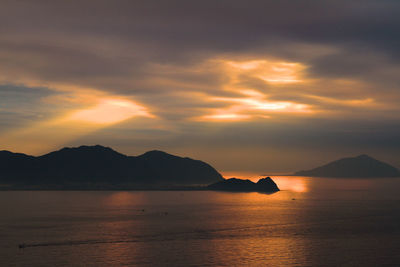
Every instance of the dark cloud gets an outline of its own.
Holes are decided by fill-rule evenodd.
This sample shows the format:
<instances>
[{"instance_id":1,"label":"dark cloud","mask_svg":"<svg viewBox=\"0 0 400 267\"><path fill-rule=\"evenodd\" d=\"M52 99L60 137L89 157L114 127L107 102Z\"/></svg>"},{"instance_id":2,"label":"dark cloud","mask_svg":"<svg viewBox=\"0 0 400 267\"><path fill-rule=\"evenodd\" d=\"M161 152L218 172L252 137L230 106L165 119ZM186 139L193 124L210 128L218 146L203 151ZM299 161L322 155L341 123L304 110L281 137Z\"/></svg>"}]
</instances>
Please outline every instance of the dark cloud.
<instances>
[{"instance_id":1,"label":"dark cloud","mask_svg":"<svg viewBox=\"0 0 400 267\"><path fill-rule=\"evenodd\" d=\"M22 126L36 121L39 119L45 119L55 114L46 107L42 105L41 100L43 97L47 97L55 94L55 92L46 88L29 88L21 86L7 85L0 85L0 129L3 131L20 126Z\"/></svg>"},{"instance_id":2,"label":"dark cloud","mask_svg":"<svg viewBox=\"0 0 400 267\"><path fill-rule=\"evenodd\" d=\"M44 79L55 79L73 83L76 79L110 91L112 86L128 90L126 83L116 81L129 77L136 78L156 74L145 71L148 63L174 64L188 62L192 64L221 53L249 53L262 50L265 54L308 62L319 75L341 75L362 74L371 70L371 63L364 59L365 54L377 53L388 58L397 58L399 41L397 32L400 22L398 15L400 4L395 1L302 1L216 1L144 1L80 1L79 3L71 1L2 1L2 8L0 12L1 28L0 48L16 59L12 64L25 62L25 69ZM339 47L336 53L315 59L305 58L302 52L296 53L296 43L305 43ZM293 43L292 47L283 50L281 45L287 45ZM362 55L359 50L366 51Z\"/></svg>"},{"instance_id":3,"label":"dark cloud","mask_svg":"<svg viewBox=\"0 0 400 267\"><path fill-rule=\"evenodd\" d=\"M89 35L130 43L146 44L147 48L156 53L152 57L164 57L174 60L179 54L192 55L194 50L201 51L215 51L224 52L253 49L268 44L279 44L281 39L295 41L330 44L348 44L358 43L363 46L380 48L391 54L397 51L398 38L396 33L399 25L398 12L400 5L397 1L248 1L231 1L224 1L147 1L84 1L77 2L65 1L37 1L33 3L26 1L2 1L2 32L27 34L32 33L45 34L49 37L64 34L65 38ZM164 54L169 50L172 54Z\"/></svg>"}]
</instances>

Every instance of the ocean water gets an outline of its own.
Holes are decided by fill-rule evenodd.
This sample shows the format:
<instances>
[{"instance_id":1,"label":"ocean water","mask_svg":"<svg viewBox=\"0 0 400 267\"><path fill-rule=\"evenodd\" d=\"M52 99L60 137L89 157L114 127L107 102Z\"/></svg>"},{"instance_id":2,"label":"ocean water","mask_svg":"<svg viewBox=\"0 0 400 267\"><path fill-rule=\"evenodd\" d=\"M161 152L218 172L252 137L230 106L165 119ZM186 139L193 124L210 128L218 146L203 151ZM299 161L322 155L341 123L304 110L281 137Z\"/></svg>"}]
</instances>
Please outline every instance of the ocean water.
<instances>
[{"instance_id":1,"label":"ocean water","mask_svg":"<svg viewBox=\"0 0 400 267\"><path fill-rule=\"evenodd\" d=\"M0 266L400 266L400 179L390 178L368 179L344 179L293 177L273 177L282 191L272 194L248 193L233 193L198 191L80 191L61 192L55 191L0 191ZM24 244L25 248L19 248L18 244Z\"/></svg>"}]
</instances>

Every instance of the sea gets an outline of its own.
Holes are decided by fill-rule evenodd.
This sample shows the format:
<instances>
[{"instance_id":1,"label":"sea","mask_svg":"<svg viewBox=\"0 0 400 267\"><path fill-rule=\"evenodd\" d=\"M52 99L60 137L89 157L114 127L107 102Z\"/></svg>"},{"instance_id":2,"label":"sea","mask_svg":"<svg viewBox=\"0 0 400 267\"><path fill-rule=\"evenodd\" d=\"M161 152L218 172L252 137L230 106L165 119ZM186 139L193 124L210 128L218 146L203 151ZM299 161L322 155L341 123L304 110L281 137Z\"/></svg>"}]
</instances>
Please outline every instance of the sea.
<instances>
[{"instance_id":1,"label":"sea","mask_svg":"<svg viewBox=\"0 0 400 267\"><path fill-rule=\"evenodd\" d=\"M363 179L292 177L272 177L282 191L273 194L200 191L0 191L0 266L400 266L400 178L367 178Z\"/></svg>"}]
</instances>

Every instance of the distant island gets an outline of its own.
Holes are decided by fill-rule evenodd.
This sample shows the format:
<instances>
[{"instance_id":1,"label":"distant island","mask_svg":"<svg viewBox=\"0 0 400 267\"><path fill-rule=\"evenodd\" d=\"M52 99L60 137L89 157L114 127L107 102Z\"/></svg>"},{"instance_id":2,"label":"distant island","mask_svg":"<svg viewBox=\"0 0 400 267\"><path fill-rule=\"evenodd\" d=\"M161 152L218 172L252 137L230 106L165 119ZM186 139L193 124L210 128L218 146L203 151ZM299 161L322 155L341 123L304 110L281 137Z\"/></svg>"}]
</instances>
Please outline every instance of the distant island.
<instances>
[{"instance_id":1,"label":"distant island","mask_svg":"<svg viewBox=\"0 0 400 267\"><path fill-rule=\"evenodd\" d=\"M297 172L293 175L299 176L322 177L345 177L360 178L383 177L400 177L400 171L394 167L388 164L375 159L367 155L358 155L360 156L340 159L319 167L309 170L305 170Z\"/></svg>"},{"instance_id":2,"label":"distant island","mask_svg":"<svg viewBox=\"0 0 400 267\"><path fill-rule=\"evenodd\" d=\"M262 192L267 193L280 191L278 187L274 181L270 177L266 177L261 179L256 183L246 179L246 180L242 179L232 178L217 182L208 186L207 189L212 190L220 191L239 192Z\"/></svg>"},{"instance_id":3,"label":"distant island","mask_svg":"<svg viewBox=\"0 0 400 267\"><path fill-rule=\"evenodd\" d=\"M204 187L209 184L224 180L222 175L207 163L197 160L175 156L164 152L155 150L147 152L139 156L128 156L117 152L107 147L97 145L95 146L82 146L74 148L65 148L37 157L6 151L0 151L0 188L4 190L23 189L34 189L65 190L74 189L78 190L115 189L139 189L154 190L173 188L190 189Z\"/></svg>"}]
</instances>

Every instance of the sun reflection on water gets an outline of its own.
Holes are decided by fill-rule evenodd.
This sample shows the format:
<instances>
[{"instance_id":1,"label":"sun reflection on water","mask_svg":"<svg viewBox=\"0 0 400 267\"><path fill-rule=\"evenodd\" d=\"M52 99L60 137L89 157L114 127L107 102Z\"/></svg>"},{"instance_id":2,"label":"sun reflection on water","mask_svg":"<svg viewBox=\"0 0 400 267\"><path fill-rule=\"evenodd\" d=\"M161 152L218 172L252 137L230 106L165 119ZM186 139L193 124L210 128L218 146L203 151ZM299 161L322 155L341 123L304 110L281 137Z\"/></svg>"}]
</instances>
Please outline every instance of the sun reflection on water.
<instances>
[{"instance_id":1,"label":"sun reflection on water","mask_svg":"<svg viewBox=\"0 0 400 267\"><path fill-rule=\"evenodd\" d=\"M142 196L143 194L135 192L123 191L116 191L111 194L106 198L104 200L104 205L114 207L119 206L126 206L143 203L143 199Z\"/></svg>"},{"instance_id":2,"label":"sun reflection on water","mask_svg":"<svg viewBox=\"0 0 400 267\"><path fill-rule=\"evenodd\" d=\"M309 180L304 177L290 176L278 176L272 178L281 190L287 190L302 193L309 191Z\"/></svg>"}]
</instances>

